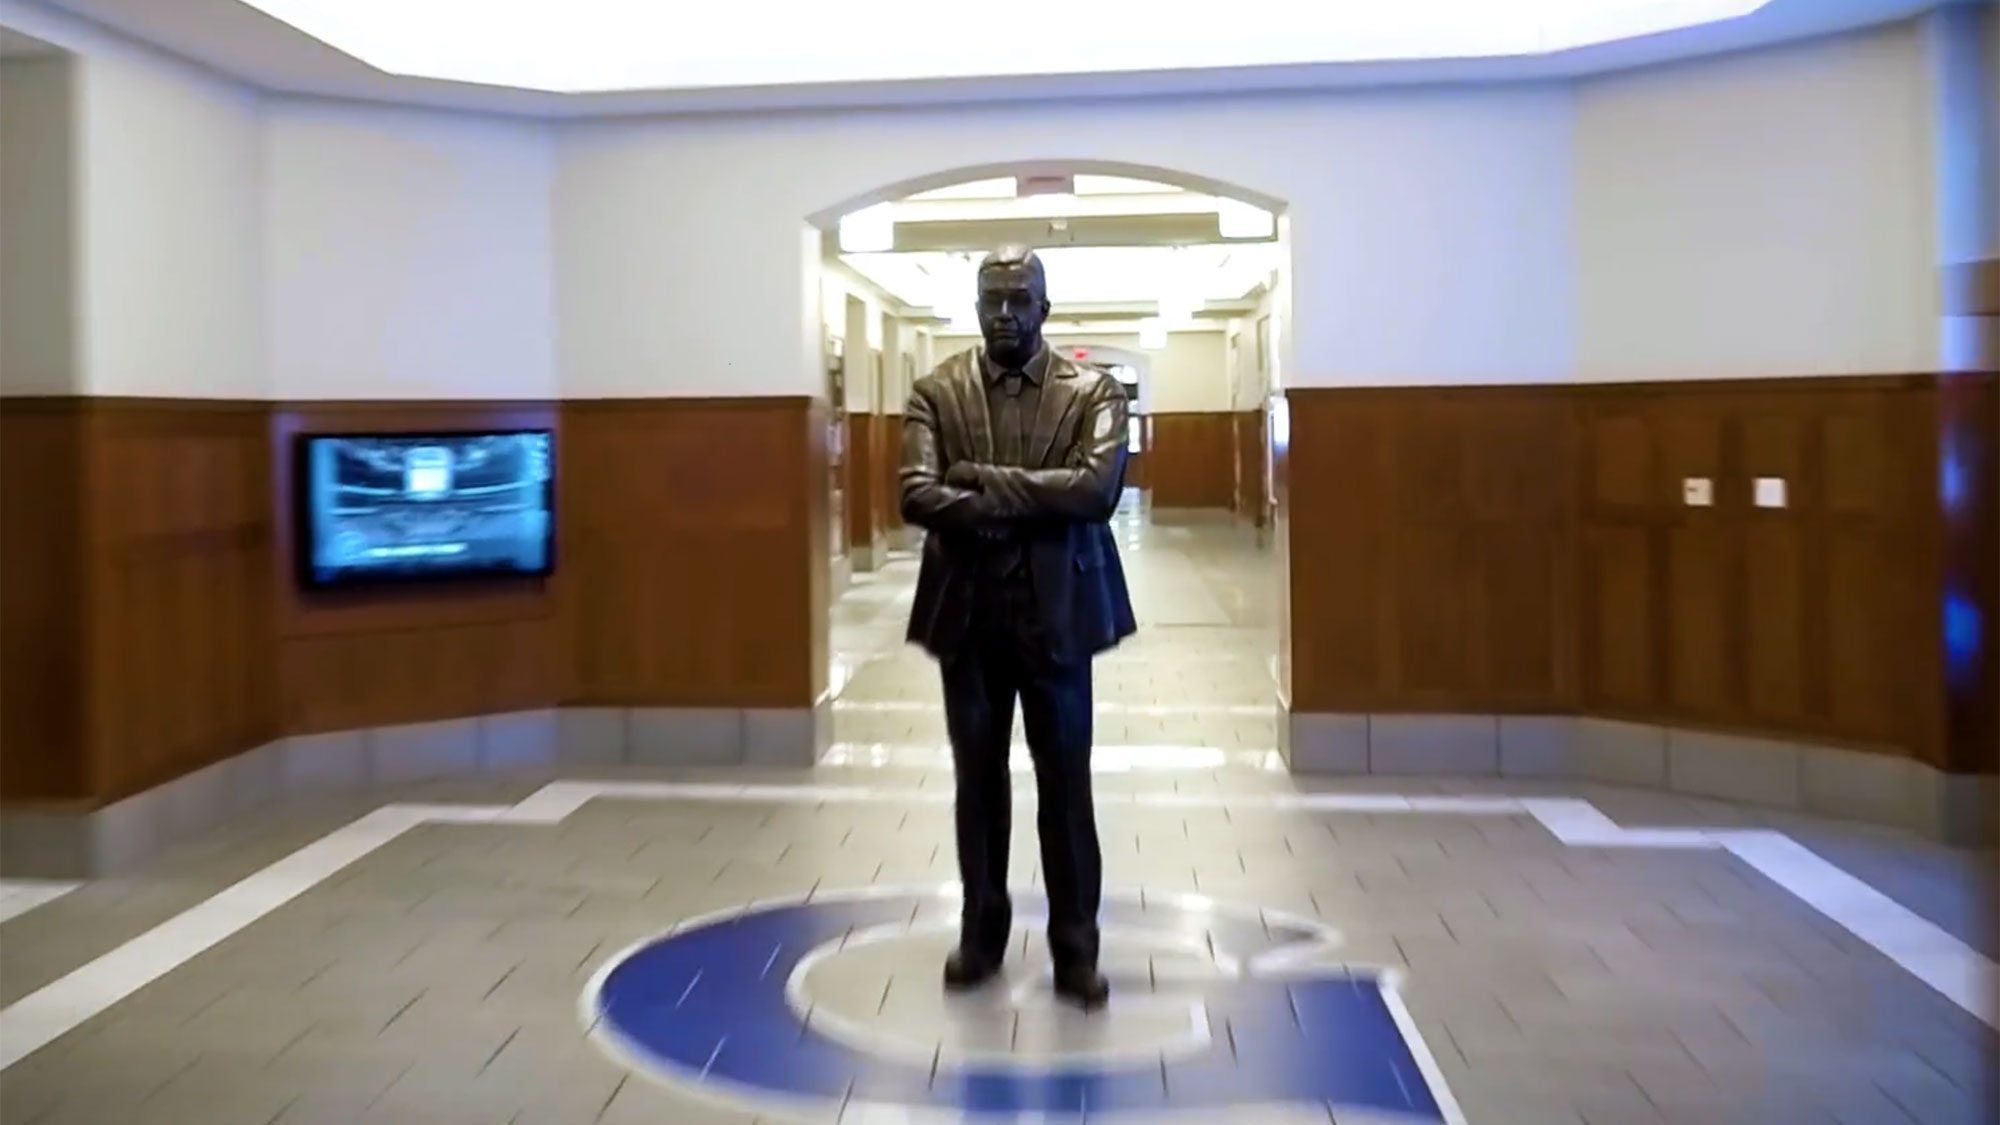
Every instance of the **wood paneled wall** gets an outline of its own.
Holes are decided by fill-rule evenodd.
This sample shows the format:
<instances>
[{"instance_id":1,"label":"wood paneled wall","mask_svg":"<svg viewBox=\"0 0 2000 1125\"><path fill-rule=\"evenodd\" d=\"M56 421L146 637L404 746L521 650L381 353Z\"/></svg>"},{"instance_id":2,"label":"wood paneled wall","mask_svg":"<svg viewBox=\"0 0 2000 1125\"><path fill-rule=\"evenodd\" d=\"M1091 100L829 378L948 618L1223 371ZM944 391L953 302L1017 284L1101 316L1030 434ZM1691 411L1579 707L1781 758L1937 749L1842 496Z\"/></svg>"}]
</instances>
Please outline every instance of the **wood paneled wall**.
<instances>
[{"instance_id":1,"label":"wood paneled wall","mask_svg":"<svg viewBox=\"0 0 2000 1125\"><path fill-rule=\"evenodd\" d=\"M1832 741L1907 748L1938 764L1934 687L1939 681L1939 516L1934 391L1928 380L1847 380L1609 389L1581 396L1584 701L1590 709L1616 715L1669 716L1705 726L1808 733ZM1757 477L1783 478L1787 494L1784 509L1757 508L1752 485ZM1688 478L1713 482L1713 507L1690 507L1682 492Z\"/></svg>"},{"instance_id":2,"label":"wood paneled wall","mask_svg":"<svg viewBox=\"0 0 2000 1125\"><path fill-rule=\"evenodd\" d=\"M277 732L267 586L274 565L267 414L261 404L98 398L3 401L5 555L0 561L5 596L4 751L0 757L0 791L7 800L85 801L120 796L184 774L267 740Z\"/></svg>"},{"instance_id":3,"label":"wood paneled wall","mask_svg":"<svg viewBox=\"0 0 2000 1125\"><path fill-rule=\"evenodd\" d=\"M1571 405L1559 389L1434 388L1422 390L1289 391L1290 431L1285 471L1290 613L1291 707L1299 711L1529 713L1573 710L1577 698L1573 636Z\"/></svg>"},{"instance_id":4,"label":"wood paneled wall","mask_svg":"<svg viewBox=\"0 0 2000 1125\"><path fill-rule=\"evenodd\" d=\"M1550 388L1293 391L1286 488L1292 705L1306 711L1574 712L1841 744L1905 754L1960 772L1995 769L1995 432L1998 428L1993 376L1818 379ZM1759 476L1784 480L1785 507L1757 507L1752 493ZM1689 507L1683 495L1689 477L1711 482L1713 507Z\"/></svg>"},{"instance_id":5,"label":"wood paneled wall","mask_svg":"<svg viewBox=\"0 0 2000 1125\"><path fill-rule=\"evenodd\" d=\"M1228 413L1156 413L1148 416L1149 425L1146 482L1155 508L1231 508L1235 490L1235 415Z\"/></svg>"},{"instance_id":6,"label":"wood paneled wall","mask_svg":"<svg viewBox=\"0 0 2000 1125\"><path fill-rule=\"evenodd\" d=\"M88 794L92 781L85 756L85 561L83 491L85 457L84 404L78 399L0 398L0 797L10 801L76 799Z\"/></svg>"},{"instance_id":7,"label":"wood paneled wall","mask_svg":"<svg viewBox=\"0 0 2000 1125\"><path fill-rule=\"evenodd\" d=\"M1237 412L1232 416L1235 462L1235 489L1231 507L1239 516L1259 527L1266 526L1269 516L1266 498L1268 494L1267 465L1265 454L1265 417L1262 410Z\"/></svg>"},{"instance_id":8,"label":"wood paneled wall","mask_svg":"<svg viewBox=\"0 0 2000 1125\"><path fill-rule=\"evenodd\" d=\"M851 412L846 415L846 494L845 531L850 546L865 547L880 537L888 525L885 518L884 435L892 418L868 412Z\"/></svg>"},{"instance_id":9,"label":"wood paneled wall","mask_svg":"<svg viewBox=\"0 0 2000 1125\"><path fill-rule=\"evenodd\" d=\"M903 417L899 413L880 416L877 427L878 453L875 481L885 529L901 529L904 525L901 513L901 483L900 478Z\"/></svg>"},{"instance_id":10,"label":"wood paneled wall","mask_svg":"<svg viewBox=\"0 0 2000 1125\"><path fill-rule=\"evenodd\" d=\"M824 411L809 400L661 400L558 403L255 403L13 398L0 400L0 617L5 648L0 680L0 801L99 805L282 736L571 704L805 708L826 688L828 524ZM294 582L291 449L300 431L412 431L544 426L557 430L559 534L555 577L308 595Z\"/></svg>"},{"instance_id":11,"label":"wood paneled wall","mask_svg":"<svg viewBox=\"0 0 2000 1125\"><path fill-rule=\"evenodd\" d=\"M822 407L807 398L592 401L565 405L560 485L564 598L575 665L570 701L589 704L714 707L807 707L825 687L828 535L826 423Z\"/></svg>"},{"instance_id":12,"label":"wood paneled wall","mask_svg":"<svg viewBox=\"0 0 2000 1125\"><path fill-rule=\"evenodd\" d=\"M281 735L563 704L805 708L825 689L828 527L824 406L800 398L506 403L283 404L53 399L0 399L0 637L0 797L10 802L112 800ZM1288 561L1284 659L1292 706L1301 711L1587 713L1832 742L1908 754L1959 772L1995 768L2000 390L1990 375L1623 386L1291 391L1278 545ZM324 597L302 595L291 582L290 436L303 429L436 429L545 424L557 429L560 535L554 579ZM1183 499L1203 485L1173 479L1176 449L1216 449L1205 479L1234 492L1245 424L1230 414L1174 433L1173 414L1154 419L1154 486ZM1786 480L1784 509L1752 504L1756 476ZM1681 502L1686 477L1713 481L1712 509ZM888 449L878 444L869 486L893 497ZM875 438L894 444L893 417Z\"/></svg>"},{"instance_id":13,"label":"wood paneled wall","mask_svg":"<svg viewBox=\"0 0 2000 1125\"><path fill-rule=\"evenodd\" d=\"M551 579L503 579L436 586L320 592L301 591L295 580L295 528L291 518L294 444L299 433L355 431L408 432L548 428L554 430L559 482L567 442L553 403L465 402L326 402L273 404L270 431L271 465L266 491L277 520L277 565L264 577L275 612L275 648L282 722L286 733L313 733L553 706L566 692L565 669L558 647L557 603ZM559 575L568 561L559 542L557 560Z\"/></svg>"}]
</instances>

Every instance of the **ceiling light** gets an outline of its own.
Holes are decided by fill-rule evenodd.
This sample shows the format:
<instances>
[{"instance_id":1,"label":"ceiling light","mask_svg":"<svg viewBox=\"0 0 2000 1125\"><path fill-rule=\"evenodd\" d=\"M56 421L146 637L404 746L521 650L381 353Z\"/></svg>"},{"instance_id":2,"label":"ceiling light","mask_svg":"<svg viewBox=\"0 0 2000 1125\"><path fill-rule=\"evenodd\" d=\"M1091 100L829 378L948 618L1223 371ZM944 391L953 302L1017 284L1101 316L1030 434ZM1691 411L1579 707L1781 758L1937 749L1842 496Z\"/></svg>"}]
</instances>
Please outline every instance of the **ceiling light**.
<instances>
[{"instance_id":1,"label":"ceiling light","mask_svg":"<svg viewBox=\"0 0 2000 1125\"><path fill-rule=\"evenodd\" d=\"M935 6L913 21L903 0L849 0L836 11L799 0L772 0L715 6L703 12L700 33L690 33L683 6L622 0L566 0L562 3L482 0L241 0L268 15L389 74L568 93L1110 73L1532 55L1659 33L1749 14L1770 0L1401 0L1397 2L1297 4L1295 0L1234 0L1226 19L1132 19L1128 0L1029 0L1019 15L1033 24L1061 26L1063 32L1011 57L937 49L938 44L981 41L990 31L990 13L976 6Z\"/></svg>"},{"instance_id":2,"label":"ceiling light","mask_svg":"<svg viewBox=\"0 0 2000 1125\"><path fill-rule=\"evenodd\" d=\"M1138 335L1140 348L1148 350L1156 350L1164 348L1167 343L1167 328L1158 318L1141 320Z\"/></svg>"},{"instance_id":3,"label":"ceiling light","mask_svg":"<svg viewBox=\"0 0 2000 1125\"><path fill-rule=\"evenodd\" d=\"M838 226L839 245L842 253L863 253L888 251L894 248L894 222L892 206L886 203L864 208L841 217Z\"/></svg>"}]
</instances>

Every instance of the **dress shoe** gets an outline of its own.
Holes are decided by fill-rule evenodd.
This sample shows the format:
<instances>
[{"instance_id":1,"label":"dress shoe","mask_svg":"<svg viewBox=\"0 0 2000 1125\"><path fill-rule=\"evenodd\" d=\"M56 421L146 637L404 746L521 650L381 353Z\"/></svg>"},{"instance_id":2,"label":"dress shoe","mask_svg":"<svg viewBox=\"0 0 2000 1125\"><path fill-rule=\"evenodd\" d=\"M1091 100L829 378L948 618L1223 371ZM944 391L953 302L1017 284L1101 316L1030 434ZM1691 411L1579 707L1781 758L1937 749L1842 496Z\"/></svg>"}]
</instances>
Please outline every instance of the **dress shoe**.
<instances>
[{"instance_id":1,"label":"dress shoe","mask_svg":"<svg viewBox=\"0 0 2000 1125\"><path fill-rule=\"evenodd\" d=\"M944 982L947 989L953 991L963 991L977 988L999 975L1001 966L999 960L980 956L961 948L953 951L947 958L944 969Z\"/></svg>"},{"instance_id":2,"label":"dress shoe","mask_svg":"<svg viewBox=\"0 0 2000 1125\"><path fill-rule=\"evenodd\" d=\"M1055 977L1055 990L1060 997L1086 1010L1094 1010L1102 1007L1108 1002L1109 988L1108 980L1093 966L1076 966L1057 970Z\"/></svg>"}]
</instances>

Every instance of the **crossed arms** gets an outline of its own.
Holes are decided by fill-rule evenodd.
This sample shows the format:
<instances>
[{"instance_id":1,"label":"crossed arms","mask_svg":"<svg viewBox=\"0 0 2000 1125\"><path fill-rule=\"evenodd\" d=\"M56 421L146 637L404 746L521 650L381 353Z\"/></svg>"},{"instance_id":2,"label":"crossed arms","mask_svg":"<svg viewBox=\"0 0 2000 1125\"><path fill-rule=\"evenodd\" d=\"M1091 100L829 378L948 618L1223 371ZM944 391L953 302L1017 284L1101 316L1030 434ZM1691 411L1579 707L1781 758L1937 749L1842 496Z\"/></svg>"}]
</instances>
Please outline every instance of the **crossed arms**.
<instances>
[{"instance_id":1,"label":"crossed arms","mask_svg":"<svg viewBox=\"0 0 2000 1125\"><path fill-rule=\"evenodd\" d=\"M1008 522L1034 520L1105 521L1114 513L1122 483L1123 452L1127 438L1127 401L1121 385L1106 378L1085 395L1078 439L1063 467L1034 469L961 461L943 466L936 405L922 388L911 396L905 412L901 476L903 519L930 530L997 530Z\"/></svg>"}]
</instances>

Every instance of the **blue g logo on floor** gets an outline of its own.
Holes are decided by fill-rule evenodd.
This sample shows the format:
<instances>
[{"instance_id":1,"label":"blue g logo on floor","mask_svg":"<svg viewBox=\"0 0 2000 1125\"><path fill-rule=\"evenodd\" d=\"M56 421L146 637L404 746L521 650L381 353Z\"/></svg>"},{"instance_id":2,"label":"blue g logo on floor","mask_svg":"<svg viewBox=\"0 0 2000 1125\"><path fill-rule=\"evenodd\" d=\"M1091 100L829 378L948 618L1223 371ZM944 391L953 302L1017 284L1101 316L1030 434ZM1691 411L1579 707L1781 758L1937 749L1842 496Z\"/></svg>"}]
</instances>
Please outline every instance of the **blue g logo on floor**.
<instances>
[{"instance_id":1,"label":"blue g logo on floor","mask_svg":"<svg viewBox=\"0 0 2000 1125\"><path fill-rule=\"evenodd\" d=\"M599 1044L628 1066L687 1093L764 1114L883 1116L898 1121L1031 1117L1038 1120L1148 1118L1167 1113L1249 1107L1325 1107L1385 1121L1459 1123L1462 1119L1386 972L1327 964L1339 935L1318 923L1189 896L1108 896L1101 917L1114 993L1110 1010L1090 1016L1055 1004L1043 964L1012 956L1008 982L971 997L946 997L937 973L956 930L958 903L952 890L898 888L762 903L682 923L607 960L584 991L581 1013ZM1047 910L1039 897L1017 892L1017 925L1038 932Z\"/></svg>"}]
</instances>

